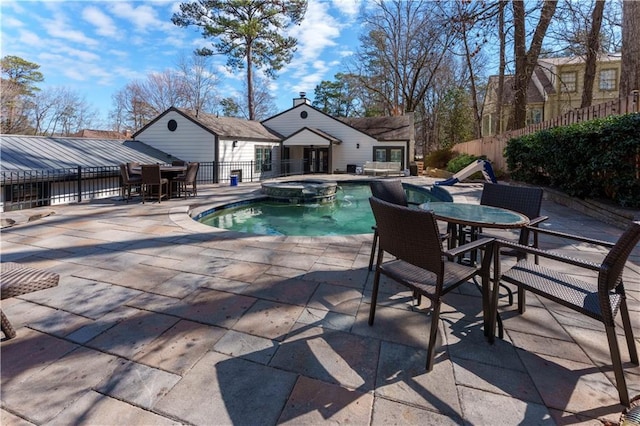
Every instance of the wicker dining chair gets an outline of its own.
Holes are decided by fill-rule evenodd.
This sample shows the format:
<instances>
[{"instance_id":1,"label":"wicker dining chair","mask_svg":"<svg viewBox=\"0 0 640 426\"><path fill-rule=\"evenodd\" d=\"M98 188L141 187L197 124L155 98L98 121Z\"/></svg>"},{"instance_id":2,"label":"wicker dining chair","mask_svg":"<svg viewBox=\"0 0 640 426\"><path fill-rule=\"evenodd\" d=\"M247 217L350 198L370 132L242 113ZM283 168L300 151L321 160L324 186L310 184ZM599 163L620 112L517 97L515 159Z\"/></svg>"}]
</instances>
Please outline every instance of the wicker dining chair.
<instances>
[{"instance_id":1,"label":"wicker dining chair","mask_svg":"<svg viewBox=\"0 0 640 426\"><path fill-rule=\"evenodd\" d=\"M187 167L186 174L177 176L173 181L177 183L178 198L183 190L186 198L190 192L193 196L197 196L197 176L199 169L200 162L191 162ZM191 188L187 187L191 184Z\"/></svg>"},{"instance_id":2,"label":"wicker dining chair","mask_svg":"<svg viewBox=\"0 0 640 426\"><path fill-rule=\"evenodd\" d=\"M370 188L373 197L386 201L390 203L406 207L411 206L418 206L420 203L413 202L408 200L407 195L400 179L393 179L391 180L375 180L370 182ZM377 227L375 225L371 227L374 232L369 264L369 269L371 272L374 263L378 238ZM449 234L445 233L440 236L444 240L448 238ZM454 201L451 197L448 201Z\"/></svg>"},{"instance_id":3,"label":"wicker dining chair","mask_svg":"<svg viewBox=\"0 0 640 426\"><path fill-rule=\"evenodd\" d=\"M391 180L375 180L370 182L370 188L373 197L383 200L387 202L406 207L411 204L414 205L418 203L411 203L408 201L406 193L402 185L401 179L393 179ZM369 270L373 270L373 266L375 257L378 239L378 233L375 225L371 228L374 232L369 264Z\"/></svg>"},{"instance_id":4,"label":"wicker dining chair","mask_svg":"<svg viewBox=\"0 0 640 426\"><path fill-rule=\"evenodd\" d=\"M158 202L160 203L162 198L166 197L170 197L170 188L168 178L162 178L159 165L142 165L142 181L143 189L142 194L144 203L147 196L155 196L154 190L157 186L157 192Z\"/></svg>"},{"instance_id":5,"label":"wicker dining chair","mask_svg":"<svg viewBox=\"0 0 640 426\"><path fill-rule=\"evenodd\" d=\"M539 224L548 219L548 216L541 216L540 214L543 195L543 189L538 187L528 187L489 183L485 183L481 195L480 204L507 209L523 214L529 218L529 227L521 229L518 243L526 245L530 245L534 247L538 247L538 235L536 231ZM532 234L533 240L531 243L530 233Z\"/></svg>"},{"instance_id":6,"label":"wicker dining chair","mask_svg":"<svg viewBox=\"0 0 640 426\"><path fill-rule=\"evenodd\" d=\"M517 243L537 248L538 246L538 235L537 230L539 224L548 219L548 216L541 216L540 214L542 201L544 192L542 188L536 187L514 186L510 185L489 183L488 182L483 185L483 190L481 195L480 204L489 206L502 208L514 211L525 215L529 220L529 227L521 227ZM502 248L499 254L509 256L518 256L518 252L512 249ZM507 291L508 301L509 305L513 305L513 293L508 287L503 286ZM489 234L483 234L487 237L497 237L497 236ZM535 262L538 263L538 257L534 256Z\"/></svg>"},{"instance_id":7,"label":"wicker dining chair","mask_svg":"<svg viewBox=\"0 0 640 426\"><path fill-rule=\"evenodd\" d=\"M129 176L136 176L140 177L141 175L141 164L138 162L130 162L126 163Z\"/></svg>"},{"instance_id":8,"label":"wicker dining chair","mask_svg":"<svg viewBox=\"0 0 640 426\"><path fill-rule=\"evenodd\" d=\"M481 277L485 335L493 342L494 334L488 325L495 323L487 316L496 312L491 309L489 286L492 251L489 245L494 239L480 239L447 251L443 250L442 241L436 220L431 211L412 209L371 197L370 204L375 218L379 238L378 251L368 324L372 326L374 321L381 274L411 289L415 298L416 294L430 298L432 311L430 333L426 365L426 371L432 371L442 296L476 276ZM451 261L469 251L488 248L481 266L464 264ZM391 255L394 259L384 263L384 253Z\"/></svg>"},{"instance_id":9,"label":"wicker dining chair","mask_svg":"<svg viewBox=\"0 0 640 426\"><path fill-rule=\"evenodd\" d=\"M59 281L59 274L12 262L2 262L0 265L0 296L1 300L57 286ZM16 332L11 323L2 310L0 308L0 327L6 339L11 339L16 336Z\"/></svg>"},{"instance_id":10,"label":"wicker dining chair","mask_svg":"<svg viewBox=\"0 0 640 426\"><path fill-rule=\"evenodd\" d=\"M141 175L130 175L128 168L126 164L120 164L121 179L122 183L121 188L122 198L125 198L125 194L127 203L131 197L132 187L140 188L142 181Z\"/></svg>"},{"instance_id":11,"label":"wicker dining chair","mask_svg":"<svg viewBox=\"0 0 640 426\"><path fill-rule=\"evenodd\" d=\"M518 287L518 308L520 315L525 313L525 291L529 291L539 296L553 301L563 306L604 323L620 401L624 405L629 406L629 400L615 328L615 316L620 312L631 361L634 365L638 365L638 356L634 341L633 334L622 278L623 269L630 254L640 239L640 222L632 222L615 244L550 230L539 229L538 232L554 237L597 245L611 249L600 265L580 259L571 258L564 255L506 241L496 241L496 250L504 247L514 249L522 253L538 255L540 258L549 259L548 265L542 266L522 258L511 268L500 274L500 259L494 263L494 274L502 280ZM587 270L597 272L597 278L589 279ZM492 308L497 310L497 293L491 302ZM491 324L491 330L495 330L495 324Z\"/></svg>"}]
</instances>

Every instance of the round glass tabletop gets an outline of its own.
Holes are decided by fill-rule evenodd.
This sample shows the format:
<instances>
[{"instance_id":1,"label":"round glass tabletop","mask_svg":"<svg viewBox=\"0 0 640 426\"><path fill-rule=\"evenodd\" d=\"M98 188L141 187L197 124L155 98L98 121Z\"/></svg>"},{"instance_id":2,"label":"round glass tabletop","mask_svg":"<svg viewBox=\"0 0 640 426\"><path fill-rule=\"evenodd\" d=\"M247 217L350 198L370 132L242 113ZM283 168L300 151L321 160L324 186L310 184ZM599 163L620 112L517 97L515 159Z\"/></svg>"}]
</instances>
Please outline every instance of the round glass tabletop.
<instances>
[{"instance_id":1,"label":"round glass tabletop","mask_svg":"<svg viewBox=\"0 0 640 426\"><path fill-rule=\"evenodd\" d=\"M421 209L433 211L434 215L439 219L458 224L482 227L505 228L515 228L524 226L528 224L529 220L525 215L506 209L495 207L476 204L457 203L449 202L430 202L419 205Z\"/></svg>"}]
</instances>

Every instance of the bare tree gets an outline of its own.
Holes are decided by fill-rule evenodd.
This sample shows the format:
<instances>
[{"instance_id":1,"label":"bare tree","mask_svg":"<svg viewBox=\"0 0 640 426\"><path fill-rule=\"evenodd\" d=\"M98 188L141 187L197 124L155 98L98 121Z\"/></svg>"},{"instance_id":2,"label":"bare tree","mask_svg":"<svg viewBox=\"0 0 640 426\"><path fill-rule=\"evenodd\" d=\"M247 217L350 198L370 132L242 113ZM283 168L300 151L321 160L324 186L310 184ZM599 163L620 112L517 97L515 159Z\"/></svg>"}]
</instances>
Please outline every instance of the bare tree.
<instances>
[{"instance_id":1,"label":"bare tree","mask_svg":"<svg viewBox=\"0 0 640 426\"><path fill-rule=\"evenodd\" d=\"M269 79L256 77L254 80L253 99L254 97L254 120L260 120L265 119L275 114L276 110L275 103L268 86ZM223 105L223 109L228 113L234 116L242 117L246 119L251 119L249 110L248 99L246 96L241 97L235 97L227 98ZM245 95L248 89L245 81L244 88Z\"/></svg>"},{"instance_id":2,"label":"bare tree","mask_svg":"<svg viewBox=\"0 0 640 426\"><path fill-rule=\"evenodd\" d=\"M56 87L43 90L34 98L34 104L31 113L31 117L36 135L58 135L69 136L85 128L90 128L95 121L97 116L96 110L91 107L84 96L66 87Z\"/></svg>"},{"instance_id":3,"label":"bare tree","mask_svg":"<svg viewBox=\"0 0 640 426\"><path fill-rule=\"evenodd\" d=\"M124 128L133 132L138 130L159 114L158 109L151 105L147 100L143 85L139 81L135 81L128 84L120 90L112 95L112 99L114 107L110 114L112 118L116 117ZM122 127L118 130L122 131Z\"/></svg>"},{"instance_id":4,"label":"bare tree","mask_svg":"<svg viewBox=\"0 0 640 426\"><path fill-rule=\"evenodd\" d=\"M201 112L213 113L217 100L216 89L219 79L211 66L209 57L193 54L189 58L181 57L178 64L178 69L181 76L184 81L184 101L185 107L194 112L196 116Z\"/></svg>"},{"instance_id":5,"label":"bare tree","mask_svg":"<svg viewBox=\"0 0 640 426\"><path fill-rule=\"evenodd\" d=\"M181 74L173 70L166 70L159 73L150 73L145 80L137 82L139 93L153 111L153 115L157 115L164 111L172 106L176 106L183 107L187 105L188 84Z\"/></svg>"},{"instance_id":6,"label":"bare tree","mask_svg":"<svg viewBox=\"0 0 640 426\"><path fill-rule=\"evenodd\" d=\"M48 126L52 124L50 118L53 114L52 111L56 108L57 99L55 92L55 90L51 90L40 91L35 97L32 108L30 112L30 118L34 131L34 135L48 135L50 130Z\"/></svg>"},{"instance_id":7,"label":"bare tree","mask_svg":"<svg viewBox=\"0 0 640 426\"><path fill-rule=\"evenodd\" d=\"M543 4L539 19L534 32L531 38L531 42L528 50L526 44L527 38L525 24L525 3L521 1L512 1L514 20L514 47L515 67L514 90L514 117L513 122L514 128L525 128L526 121L527 89L540 53L545 35L556 9L557 1L545 0Z\"/></svg>"},{"instance_id":8,"label":"bare tree","mask_svg":"<svg viewBox=\"0 0 640 426\"><path fill-rule=\"evenodd\" d=\"M439 8L437 3L421 0L409 1L395 0L391 1L377 0L375 8L371 8L364 18L367 34L361 38L361 46L356 65L361 84L373 94L384 115L399 115L407 111L413 111L423 101L441 62L448 52L452 39L452 31L438 12Z\"/></svg>"},{"instance_id":9,"label":"bare tree","mask_svg":"<svg viewBox=\"0 0 640 426\"><path fill-rule=\"evenodd\" d=\"M499 1L498 22L499 54L498 86L496 100L497 100L496 111L496 115L500 127L496 130L501 133L503 129L503 106L506 64L506 37L507 31L505 27L505 21L506 1L501 0Z\"/></svg>"},{"instance_id":10,"label":"bare tree","mask_svg":"<svg viewBox=\"0 0 640 426\"><path fill-rule=\"evenodd\" d=\"M497 23L495 18L503 11L501 2L495 3L473 2L454 2L449 20L456 31L457 45L462 52L456 52L464 58L468 77L470 95L472 104L475 136L479 138L481 131L482 113L480 103L481 94L478 88L479 80L487 80L482 71L487 62L486 56L482 54L482 49L489 41L490 34L494 32Z\"/></svg>"}]
</instances>

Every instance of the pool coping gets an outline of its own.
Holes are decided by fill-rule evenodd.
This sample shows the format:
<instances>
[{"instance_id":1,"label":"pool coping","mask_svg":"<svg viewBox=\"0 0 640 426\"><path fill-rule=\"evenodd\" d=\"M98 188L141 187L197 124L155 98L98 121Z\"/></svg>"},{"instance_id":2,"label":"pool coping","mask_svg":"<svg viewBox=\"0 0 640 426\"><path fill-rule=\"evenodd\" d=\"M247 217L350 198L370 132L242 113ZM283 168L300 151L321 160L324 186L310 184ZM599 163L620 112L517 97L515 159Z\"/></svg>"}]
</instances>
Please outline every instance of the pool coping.
<instances>
[{"instance_id":1,"label":"pool coping","mask_svg":"<svg viewBox=\"0 0 640 426\"><path fill-rule=\"evenodd\" d=\"M214 202L202 202L195 205L174 207L169 212L170 219L177 225L194 233L217 234L225 234L218 236L226 238L258 238L262 241L285 242L298 244L303 243L311 243L318 240L325 242L346 244L350 243L358 243L372 238L374 232L336 236L276 236L234 231L200 223L195 217L202 215L206 212L240 203L257 201L269 198L261 192L261 188L257 188L250 192L241 194L235 197ZM347 179L337 180L337 183L360 183L375 180L370 177L363 179ZM403 181L403 183L419 189L430 191L426 186Z\"/></svg>"}]
</instances>

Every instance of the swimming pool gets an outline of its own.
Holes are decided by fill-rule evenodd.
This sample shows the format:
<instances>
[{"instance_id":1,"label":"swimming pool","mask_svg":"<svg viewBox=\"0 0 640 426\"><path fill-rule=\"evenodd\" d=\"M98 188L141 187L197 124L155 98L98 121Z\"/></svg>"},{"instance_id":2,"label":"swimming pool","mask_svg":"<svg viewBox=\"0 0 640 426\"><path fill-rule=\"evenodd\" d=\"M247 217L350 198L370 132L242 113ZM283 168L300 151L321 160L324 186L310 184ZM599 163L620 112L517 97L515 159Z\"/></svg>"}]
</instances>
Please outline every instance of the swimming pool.
<instances>
[{"instance_id":1,"label":"swimming pool","mask_svg":"<svg viewBox=\"0 0 640 426\"><path fill-rule=\"evenodd\" d=\"M218 228L262 235L301 236L335 236L371 233L375 222L367 199L372 195L367 181L366 183L340 183L334 201L327 203L290 204L266 199L236 203L205 211L193 218L201 223ZM442 199L433 194L426 188L403 183L409 200L415 202L442 201Z\"/></svg>"}]
</instances>

